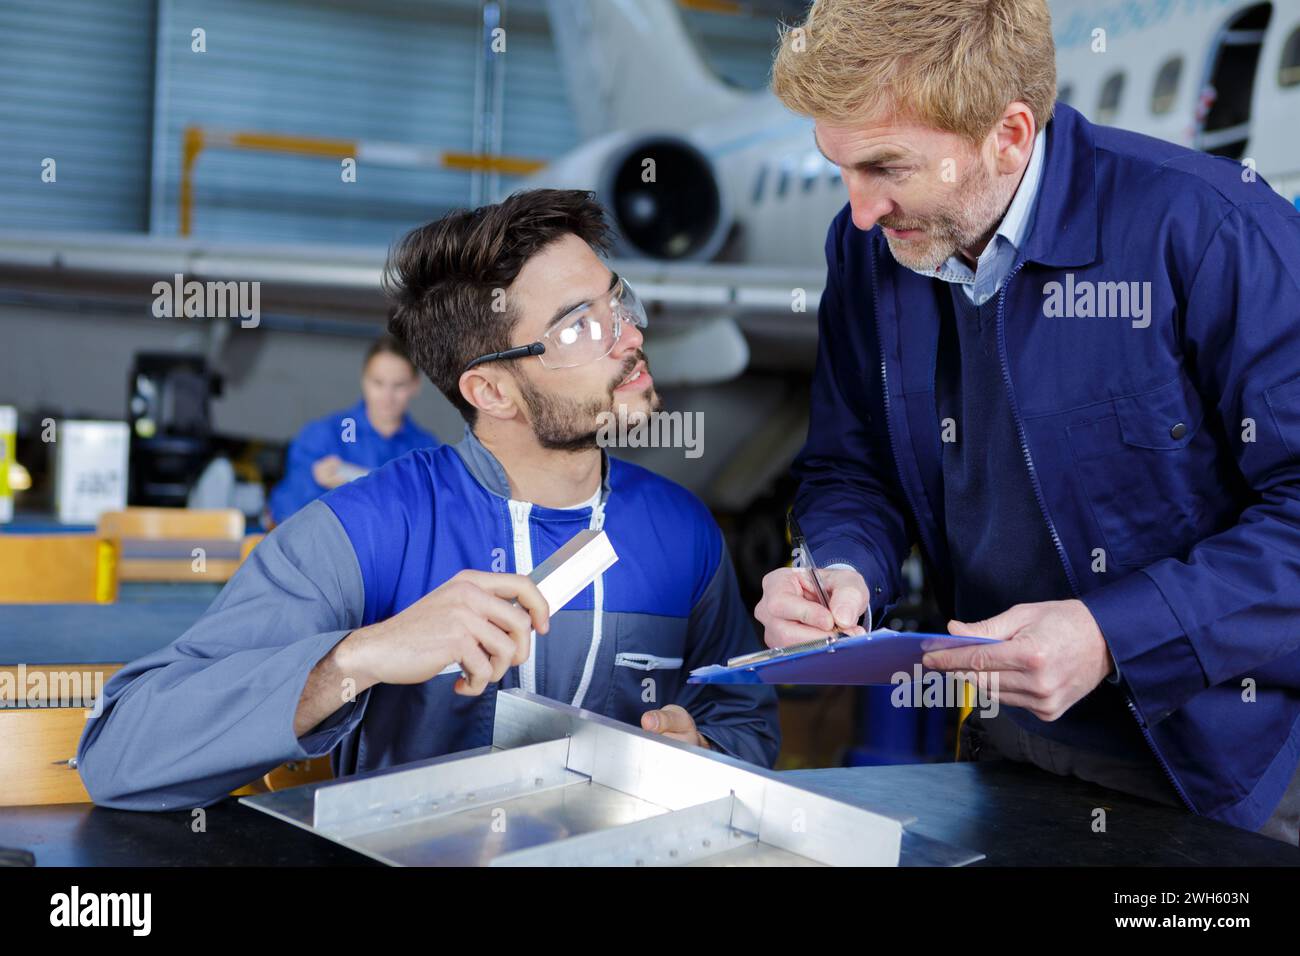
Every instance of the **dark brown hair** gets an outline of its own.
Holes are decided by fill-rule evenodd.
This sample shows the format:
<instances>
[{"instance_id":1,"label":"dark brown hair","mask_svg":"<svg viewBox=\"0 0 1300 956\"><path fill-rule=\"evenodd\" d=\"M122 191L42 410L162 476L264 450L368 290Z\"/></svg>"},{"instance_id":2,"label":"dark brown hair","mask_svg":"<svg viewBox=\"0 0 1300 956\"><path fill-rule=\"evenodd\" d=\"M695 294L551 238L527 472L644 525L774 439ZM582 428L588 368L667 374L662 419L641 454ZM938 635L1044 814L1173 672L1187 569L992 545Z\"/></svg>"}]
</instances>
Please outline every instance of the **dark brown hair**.
<instances>
[{"instance_id":1,"label":"dark brown hair","mask_svg":"<svg viewBox=\"0 0 1300 956\"><path fill-rule=\"evenodd\" d=\"M457 382L468 364L478 356L507 348L519 316L513 304L505 300L504 290L514 281L528 259L565 234L575 234L598 252L608 252L611 236L603 209L590 191L542 189L517 192L499 203L468 210L457 210L406 234L391 251L384 271L383 287L393 304L387 329L402 342L417 365L472 425L476 411L462 396Z\"/></svg>"},{"instance_id":2,"label":"dark brown hair","mask_svg":"<svg viewBox=\"0 0 1300 956\"><path fill-rule=\"evenodd\" d=\"M418 374L418 369L401 341L391 334L385 333L380 336L371 344L366 353L362 366L364 370L376 355L389 354L404 360L411 367L413 374ZM392 316L391 309L389 315L390 323Z\"/></svg>"}]
</instances>

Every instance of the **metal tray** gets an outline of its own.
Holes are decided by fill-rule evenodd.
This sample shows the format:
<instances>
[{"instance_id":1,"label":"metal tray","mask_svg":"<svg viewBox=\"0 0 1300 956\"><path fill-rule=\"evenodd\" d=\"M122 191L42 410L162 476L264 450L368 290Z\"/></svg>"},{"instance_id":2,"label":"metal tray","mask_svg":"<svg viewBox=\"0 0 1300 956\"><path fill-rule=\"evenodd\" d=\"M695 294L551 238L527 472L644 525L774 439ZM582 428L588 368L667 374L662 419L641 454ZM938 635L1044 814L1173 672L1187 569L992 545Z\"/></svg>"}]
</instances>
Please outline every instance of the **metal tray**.
<instances>
[{"instance_id":1,"label":"metal tray","mask_svg":"<svg viewBox=\"0 0 1300 956\"><path fill-rule=\"evenodd\" d=\"M498 693L492 746L349 777L243 798L241 802L390 865L515 866L562 865L964 865L984 856L904 832L911 819L847 804L788 783L777 774L726 756L676 742L599 715L515 689Z\"/></svg>"}]
</instances>

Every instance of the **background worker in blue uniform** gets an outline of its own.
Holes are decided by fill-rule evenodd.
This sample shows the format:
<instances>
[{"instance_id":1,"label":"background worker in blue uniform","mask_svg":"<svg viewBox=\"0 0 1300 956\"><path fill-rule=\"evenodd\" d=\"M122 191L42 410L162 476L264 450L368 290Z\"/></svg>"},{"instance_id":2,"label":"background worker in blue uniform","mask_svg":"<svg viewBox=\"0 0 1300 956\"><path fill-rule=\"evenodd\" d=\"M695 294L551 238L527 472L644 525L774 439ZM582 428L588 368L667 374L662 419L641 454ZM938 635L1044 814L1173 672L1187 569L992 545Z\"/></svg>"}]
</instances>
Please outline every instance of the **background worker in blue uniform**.
<instances>
[{"instance_id":1,"label":"background worker in blue uniform","mask_svg":"<svg viewBox=\"0 0 1300 956\"><path fill-rule=\"evenodd\" d=\"M331 754L337 775L364 771L490 744L497 689L517 687L769 767L779 746L773 689L686 684L688 671L760 647L718 527L704 505L684 488L631 464L609 458L597 443L600 415L624 405L631 420L660 406L642 347L645 313L631 291L596 255L608 246L604 214L589 192L542 190L516 194L498 205L454 213L408 234L389 261L389 285L397 306L390 324L422 369L467 418L461 442L411 453L312 502L261 542L204 616L172 645L122 668L104 687L102 715L89 721L78 750L78 771L96 804L155 811L208 804L285 761ZM620 559L564 608L551 614L527 574L578 531L604 529ZM441 673L456 662L464 675Z\"/></svg>"},{"instance_id":2,"label":"background worker in blue uniform","mask_svg":"<svg viewBox=\"0 0 1300 956\"><path fill-rule=\"evenodd\" d=\"M900 594L900 565L917 542L954 632L999 638L1005 643L931 653L927 666L997 678L1002 710L995 719L969 720L963 748L1028 761L1296 843L1300 796L1300 215L1246 165L1099 125L1055 100L1054 48L1044 0L817 0L801 33L785 36L774 67L774 90L787 106L813 118L818 147L842 170L850 201L829 228L809 433L795 469L801 483L794 508L819 564L829 566L831 613L813 604L794 570L770 573L757 612L769 644L782 645L856 623L869 606L878 621Z\"/></svg>"},{"instance_id":3,"label":"background worker in blue uniform","mask_svg":"<svg viewBox=\"0 0 1300 956\"><path fill-rule=\"evenodd\" d=\"M362 399L352 406L306 424L288 447L284 476L271 492L267 505L273 523L280 523L321 495L413 449L438 447L438 438L416 425L406 410L421 388L419 372L399 341L387 333L373 342L365 357L361 379Z\"/></svg>"}]
</instances>

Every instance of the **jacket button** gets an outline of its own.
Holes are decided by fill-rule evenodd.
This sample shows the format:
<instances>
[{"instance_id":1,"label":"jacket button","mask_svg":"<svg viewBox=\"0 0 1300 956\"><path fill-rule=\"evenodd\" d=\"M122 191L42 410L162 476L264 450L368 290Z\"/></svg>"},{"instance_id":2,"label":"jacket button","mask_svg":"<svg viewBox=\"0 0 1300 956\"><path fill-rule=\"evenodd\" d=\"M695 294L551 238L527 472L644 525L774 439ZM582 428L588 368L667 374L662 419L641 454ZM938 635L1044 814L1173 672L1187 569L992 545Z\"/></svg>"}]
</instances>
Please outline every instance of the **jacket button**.
<instances>
[{"instance_id":1,"label":"jacket button","mask_svg":"<svg viewBox=\"0 0 1300 956\"><path fill-rule=\"evenodd\" d=\"M1187 429L1185 423L1179 422L1170 429L1170 435L1173 439L1178 440L1182 438L1186 433Z\"/></svg>"}]
</instances>

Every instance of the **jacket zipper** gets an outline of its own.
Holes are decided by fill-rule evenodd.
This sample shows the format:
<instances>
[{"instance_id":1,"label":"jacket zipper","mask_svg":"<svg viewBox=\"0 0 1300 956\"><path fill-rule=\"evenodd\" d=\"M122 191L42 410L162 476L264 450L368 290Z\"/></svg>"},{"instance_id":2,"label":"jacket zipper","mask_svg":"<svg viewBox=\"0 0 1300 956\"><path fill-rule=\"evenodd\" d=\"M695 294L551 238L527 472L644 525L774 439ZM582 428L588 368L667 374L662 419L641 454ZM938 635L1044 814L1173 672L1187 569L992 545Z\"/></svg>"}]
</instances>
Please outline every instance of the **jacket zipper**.
<instances>
[{"instance_id":1,"label":"jacket zipper","mask_svg":"<svg viewBox=\"0 0 1300 956\"><path fill-rule=\"evenodd\" d=\"M528 575L534 568L529 527L532 506L530 502L508 499L516 574ZM578 689L572 701L572 706L581 706L591 682L603 632L603 574L593 581L594 599L592 633L588 651L580 677ZM534 632L532 655L519 669L520 688L530 693L542 693L537 688L536 668L539 652L538 642ZM603 528L605 504L603 498L593 508L589 527L598 530Z\"/></svg>"},{"instance_id":2,"label":"jacket zipper","mask_svg":"<svg viewBox=\"0 0 1300 956\"><path fill-rule=\"evenodd\" d=\"M999 293L996 323L1000 369L1015 423L1022 453L1041 514L1045 521L1058 556L1074 597L1079 600L1080 594L1077 580L1070 566L1057 530L1048 511L1028 445L1009 373L1005 339L1005 301L1010 282L1023 266L1025 260L1020 260L1006 278ZM1125 702L1137 723L1148 745L1176 792L1192 812L1197 812L1176 777L1155 745L1148 728L1140 716L1131 695L1124 691Z\"/></svg>"},{"instance_id":3,"label":"jacket zipper","mask_svg":"<svg viewBox=\"0 0 1300 956\"><path fill-rule=\"evenodd\" d=\"M879 316L878 277L875 249L870 249L873 307L877 322L877 337L880 359L880 370L884 397L886 429L892 454L896 463L901 462L897 442L892 424L891 404L887 373L887 363L883 338L879 332ZM918 531L922 539L922 545L928 549L931 555L937 553L925 536L924 523L919 518L920 513L909 483L903 478L900 467L900 479Z\"/></svg>"},{"instance_id":4,"label":"jacket zipper","mask_svg":"<svg viewBox=\"0 0 1300 956\"><path fill-rule=\"evenodd\" d=\"M529 528L529 518L532 503L508 499L507 503L511 520L512 548L516 574L529 575L533 569L533 561ZM539 650L534 632L532 651L528 659L519 669L520 688L529 693L536 693L536 663Z\"/></svg>"},{"instance_id":5,"label":"jacket zipper","mask_svg":"<svg viewBox=\"0 0 1300 956\"><path fill-rule=\"evenodd\" d=\"M578 687L572 700L572 706L581 707L592 681L595 666L603 636L604 595L603 573L593 580L593 615L592 634L587 655L584 662ZM603 494L593 507L589 526L590 530L602 530L604 525L605 497Z\"/></svg>"}]
</instances>

